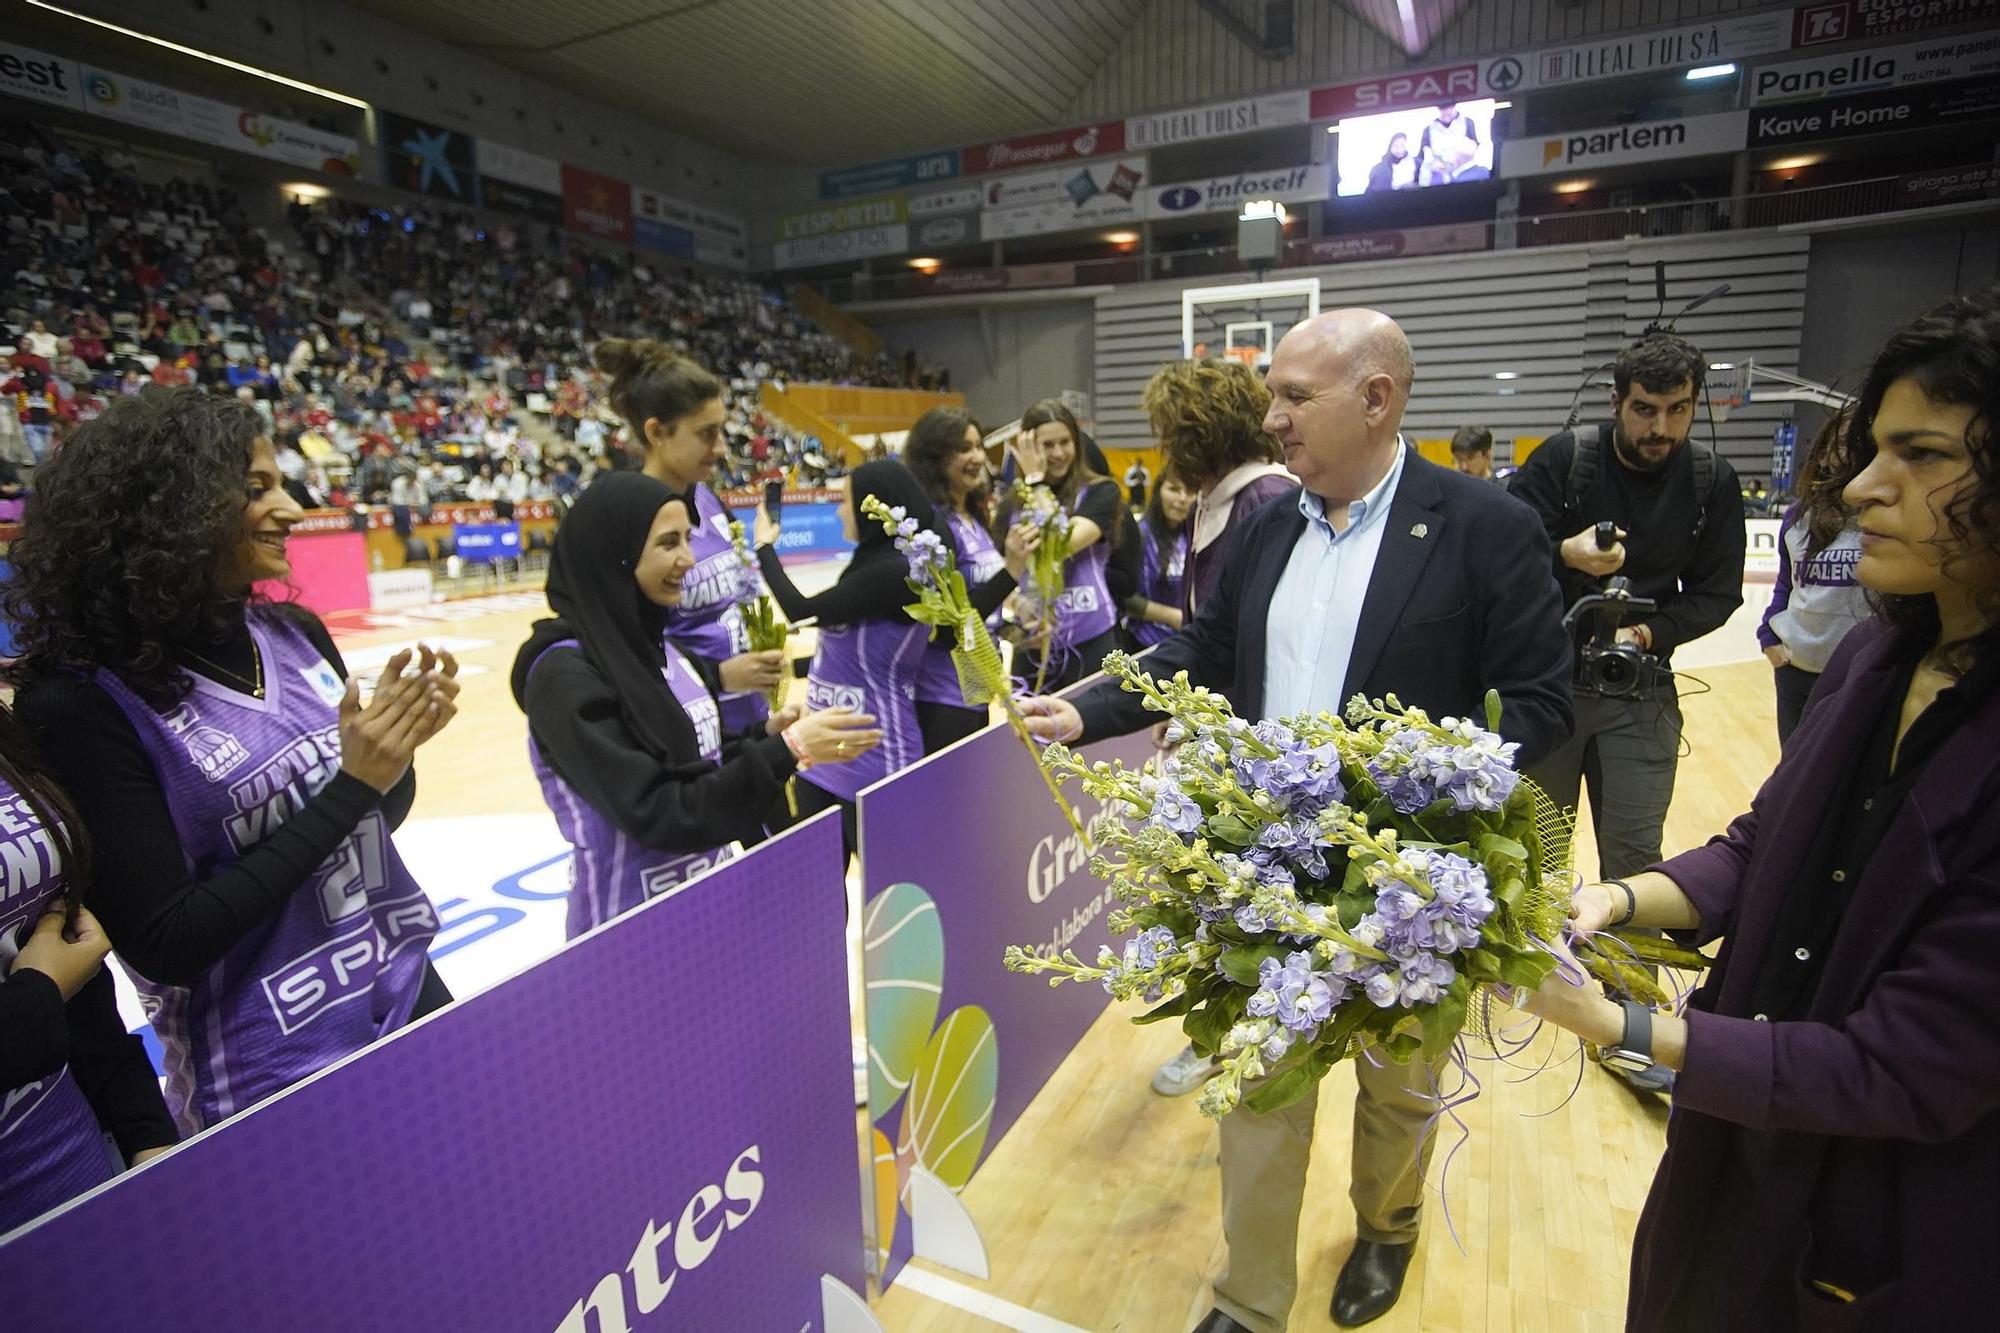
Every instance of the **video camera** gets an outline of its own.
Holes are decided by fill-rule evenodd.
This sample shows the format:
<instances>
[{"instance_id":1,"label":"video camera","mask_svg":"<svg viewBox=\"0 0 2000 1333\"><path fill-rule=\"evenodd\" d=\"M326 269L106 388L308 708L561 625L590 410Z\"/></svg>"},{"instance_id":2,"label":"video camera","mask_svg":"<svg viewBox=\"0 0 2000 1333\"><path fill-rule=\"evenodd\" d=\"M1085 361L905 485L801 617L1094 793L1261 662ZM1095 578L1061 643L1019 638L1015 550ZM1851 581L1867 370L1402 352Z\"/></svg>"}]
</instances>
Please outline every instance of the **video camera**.
<instances>
[{"instance_id":1,"label":"video camera","mask_svg":"<svg viewBox=\"0 0 2000 1333\"><path fill-rule=\"evenodd\" d=\"M1573 680L1576 690L1614 698L1637 698L1662 681L1671 680L1671 669L1661 658L1645 652L1633 644L1617 642L1617 631L1629 618L1656 610L1655 600L1632 595L1628 578L1612 577L1602 592L1583 596L1566 612L1563 623L1577 652ZM1608 521L1597 524L1595 538L1599 549L1609 549L1616 541L1616 525Z\"/></svg>"}]
</instances>

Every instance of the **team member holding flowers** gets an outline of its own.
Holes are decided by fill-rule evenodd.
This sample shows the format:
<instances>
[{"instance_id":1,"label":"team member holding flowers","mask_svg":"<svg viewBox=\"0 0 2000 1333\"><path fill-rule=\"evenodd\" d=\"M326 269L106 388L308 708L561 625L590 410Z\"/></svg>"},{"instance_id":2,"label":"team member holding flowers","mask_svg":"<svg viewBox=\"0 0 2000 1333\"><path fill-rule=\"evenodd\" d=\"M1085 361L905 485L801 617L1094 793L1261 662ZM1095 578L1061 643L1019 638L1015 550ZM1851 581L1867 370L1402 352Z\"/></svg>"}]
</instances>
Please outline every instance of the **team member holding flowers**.
<instances>
[{"instance_id":1,"label":"team member holding flowers","mask_svg":"<svg viewBox=\"0 0 2000 1333\"><path fill-rule=\"evenodd\" d=\"M930 409L913 427L901 451L904 464L928 494L939 516L938 530L952 550L974 609L987 616L996 611L1016 586L1040 537L1032 525L1019 523L1008 529L1003 544L997 546L991 533L986 458L982 432L970 413L960 407ZM946 637L938 637L928 644L917 680L916 707L926 753L932 753L986 726L988 709L966 707Z\"/></svg>"},{"instance_id":2,"label":"team member holding flowers","mask_svg":"<svg viewBox=\"0 0 2000 1333\"><path fill-rule=\"evenodd\" d=\"M1627 1320L1632 1330L1752 1331L1974 1329L1993 1322L1988 1266L2000 1245L2000 1217L1991 1188L2000 1170L2000 965L2000 672L2000 289L1949 301L1894 333L1870 369L1832 471L1862 533L1857 579L1878 598L1880 618L1849 633L1829 662L1810 709L1751 808L1721 837L1630 879L1583 887L1573 910L1580 931L1628 922L1727 939L1684 1018L1630 1010L1553 975L1527 1003L1535 1012L1634 1063L1653 1058L1678 1072L1667 1147L1636 1234Z\"/></svg>"},{"instance_id":3,"label":"team member holding flowers","mask_svg":"<svg viewBox=\"0 0 2000 1333\"><path fill-rule=\"evenodd\" d=\"M754 572L745 568L732 539L730 512L706 481L725 454L723 383L707 369L662 343L651 340L607 339L596 346L597 365L613 376L609 396L643 450L643 472L693 501L689 541L696 563L666 621L666 635L698 664L719 691L722 725L737 732L762 722L769 713L768 692L781 678L786 664L782 650L751 651L741 608L761 594Z\"/></svg>"},{"instance_id":4,"label":"team member holding flowers","mask_svg":"<svg viewBox=\"0 0 2000 1333\"><path fill-rule=\"evenodd\" d=\"M790 708L727 739L717 703L685 656L661 632L699 559L693 546L688 500L650 477L630 472L610 474L589 487L559 531L546 584L554 618L540 621L516 657L511 688L530 725L530 760L561 830L575 849L566 927L572 939L726 859L730 842L762 837L764 821L781 807L783 785L798 767L858 758L879 742L872 718L836 708L802 718Z\"/></svg>"},{"instance_id":5,"label":"team member holding flowers","mask_svg":"<svg viewBox=\"0 0 2000 1333\"><path fill-rule=\"evenodd\" d=\"M1068 554L1062 565L1062 586L1051 607L1037 601L1047 590L1025 589L1036 596L1020 599L1032 639L1015 674L1041 679L1045 689L1056 690L1096 672L1104 656L1117 647L1116 624L1118 610L1106 578L1107 564L1128 523L1119 485L1090 464L1082 454L1079 429L1072 412L1058 400L1046 398L1023 412L1019 433L1012 445L1023 481L1030 487L1046 487L1068 517ZM1002 507L1001 521L1011 527L1021 512L1020 502L1011 498Z\"/></svg>"},{"instance_id":6,"label":"team member holding flowers","mask_svg":"<svg viewBox=\"0 0 2000 1333\"><path fill-rule=\"evenodd\" d=\"M1188 519L1197 495L1169 468L1158 477L1141 523L1141 566L1139 590L1124 601L1125 629L1135 648L1142 649L1156 645L1182 627L1186 566L1190 537Z\"/></svg>"},{"instance_id":7,"label":"team member holding flowers","mask_svg":"<svg viewBox=\"0 0 2000 1333\"><path fill-rule=\"evenodd\" d=\"M20 717L73 800L96 853L88 902L131 970L166 1052L167 1098L183 1131L199 1131L340 1059L449 999L425 959L437 916L389 839L415 794L410 760L455 714L456 665L449 654L394 655L365 709L325 629L308 611L263 600L258 585L289 576L285 535L300 513L285 491L262 421L245 406L185 388L117 400L38 474L38 496L10 553L16 576L6 595L21 654L11 667Z\"/></svg>"},{"instance_id":8,"label":"team member holding flowers","mask_svg":"<svg viewBox=\"0 0 2000 1333\"><path fill-rule=\"evenodd\" d=\"M151 1065L138 1038L128 1035L119 1016L111 977L100 965L110 946L94 916L72 903L87 879L87 846L66 795L30 766L26 739L6 709L0 706L0 824L14 849L0 906L0 1234L12 1229L110 1178L116 1167L105 1150L104 1133L113 1135L122 1158L137 1164L177 1139Z\"/></svg>"},{"instance_id":9,"label":"team member holding flowers","mask_svg":"<svg viewBox=\"0 0 2000 1333\"><path fill-rule=\"evenodd\" d=\"M869 715L879 723L880 743L846 763L812 768L800 774L795 789L799 817L840 805L849 855L856 849L854 800L861 789L915 762L924 752L915 704L916 688L930 631L904 611L912 596L906 583L908 564L877 522L857 522L857 512L870 496L903 513L921 530L936 532L932 502L914 476L898 461L866 463L846 479L839 514L845 536L857 544L852 558L832 587L812 597L800 593L779 559L775 545L781 532L781 523L759 507L755 532L758 559L770 592L791 624L811 616L818 619L818 640L807 683L807 707L818 709L844 707Z\"/></svg>"}]
</instances>

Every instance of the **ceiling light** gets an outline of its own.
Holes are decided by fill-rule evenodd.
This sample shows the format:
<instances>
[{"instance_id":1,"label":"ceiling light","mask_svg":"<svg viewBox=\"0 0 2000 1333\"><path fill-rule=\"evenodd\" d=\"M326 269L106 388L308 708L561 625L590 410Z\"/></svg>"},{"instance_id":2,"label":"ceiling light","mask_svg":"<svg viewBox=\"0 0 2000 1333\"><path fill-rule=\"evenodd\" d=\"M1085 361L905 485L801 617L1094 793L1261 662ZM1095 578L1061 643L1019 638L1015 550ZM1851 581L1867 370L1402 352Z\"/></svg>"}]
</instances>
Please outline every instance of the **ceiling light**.
<instances>
[{"instance_id":1,"label":"ceiling light","mask_svg":"<svg viewBox=\"0 0 2000 1333\"><path fill-rule=\"evenodd\" d=\"M1495 391L1498 396L1515 396L1516 390L1512 388L1500 388Z\"/></svg>"},{"instance_id":2,"label":"ceiling light","mask_svg":"<svg viewBox=\"0 0 2000 1333\"><path fill-rule=\"evenodd\" d=\"M1685 77L1687 81L1700 81L1724 77L1734 74L1737 69L1736 63L1723 63L1694 68L1687 71Z\"/></svg>"},{"instance_id":3,"label":"ceiling light","mask_svg":"<svg viewBox=\"0 0 2000 1333\"><path fill-rule=\"evenodd\" d=\"M936 270L942 267L942 260L932 257L915 257L907 261L909 267L928 273Z\"/></svg>"},{"instance_id":4,"label":"ceiling light","mask_svg":"<svg viewBox=\"0 0 2000 1333\"><path fill-rule=\"evenodd\" d=\"M1596 181L1589 179L1576 179L1567 181L1559 182L1553 187L1555 193L1561 195L1583 193L1595 188Z\"/></svg>"},{"instance_id":5,"label":"ceiling light","mask_svg":"<svg viewBox=\"0 0 2000 1333\"><path fill-rule=\"evenodd\" d=\"M339 92L191 47L67 9L43 0L27 0L31 6L224 67L365 110L371 109L368 102Z\"/></svg>"},{"instance_id":6,"label":"ceiling light","mask_svg":"<svg viewBox=\"0 0 2000 1333\"><path fill-rule=\"evenodd\" d=\"M1493 378L1497 380L1508 381L1514 380L1519 378L1518 372L1503 371L1493 373Z\"/></svg>"},{"instance_id":7,"label":"ceiling light","mask_svg":"<svg viewBox=\"0 0 2000 1333\"><path fill-rule=\"evenodd\" d=\"M1276 201L1268 199L1258 199L1245 202L1239 214L1239 221L1247 221L1268 218L1275 218L1282 224L1287 220L1288 215L1283 205Z\"/></svg>"},{"instance_id":8,"label":"ceiling light","mask_svg":"<svg viewBox=\"0 0 2000 1333\"><path fill-rule=\"evenodd\" d=\"M1136 244L1140 238L1138 232L1127 230L1106 232L1102 237L1103 241L1110 244L1122 246Z\"/></svg>"},{"instance_id":9,"label":"ceiling light","mask_svg":"<svg viewBox=\"0 0 2000 1333\"><path fill-rule=\"evenodd\" d=\"M1735 363L1717 362L1719 363L1710 363L1708 368L1712 371L1727 371L1735 369Z\"/></svg>"},{"instance_id":10,"label":"ceiling light","mask_svg":"<svg viewBox=\"0 0 2000 1333\"><path fill-rule=\"evenodd\" d=\"M1806 154L1773 160L1765 169L1775 171L1793 171L1822 164L1826 159L1823 154Z\"/></svg>"},{"instance_id":11,"label":"ceiling light","mask_svg":"<svg viewBox=\"0 0 2000 1333\"><path fill-rule=\"evenodd\" d=\"M317 201L331 197L331 191L323 185L306 182L294 182L277 186L280 193L290 196L295 196L310 201Z\"/></svg>"}]
</instances>

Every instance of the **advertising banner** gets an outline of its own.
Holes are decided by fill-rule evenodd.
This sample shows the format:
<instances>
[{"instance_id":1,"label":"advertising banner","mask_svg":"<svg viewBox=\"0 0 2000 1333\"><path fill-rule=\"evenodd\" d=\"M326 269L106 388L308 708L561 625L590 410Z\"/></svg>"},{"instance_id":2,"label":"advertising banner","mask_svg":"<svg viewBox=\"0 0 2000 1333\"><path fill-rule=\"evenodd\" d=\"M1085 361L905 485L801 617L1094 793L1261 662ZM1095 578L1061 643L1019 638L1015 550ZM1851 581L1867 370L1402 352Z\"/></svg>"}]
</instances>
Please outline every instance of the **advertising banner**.
<instances>
[{"instance_id":1,"label":"advertising banner","mask_svg":"<svg viewBox=\"0 0 2000 1333\"><path fill-rule=\"evenodd\" d=\"M559 225L564 221L564 202L560 190L549 192L482 173L479 177L480 200L484 207L524 216L540 224ZM558 182L560 187L560 170L558 170Z\"/></svg>"},{"instance_id":2,"label":"advertising banner","mask_svg":"<svg viewBox=\"0 0 2000 1333\"><path fill-rule=\"evenodd\" d=\"M1905 202L1913 204L1932 204L1987 197L2000 187L2000 162L1975 165L1907 175L1899 179L1901 197Z\"/></svg>"},{"instance_id":3,"label":"advertising banner","mask_svg":"<svg viewBox=\"0 0 2000 1333\"><path fill-rule=\"evenodd\" d=\"M633 239L630 185L623 181L564 163L561 170L564 225L569 229L602 239L630 244Z\"/></svg>"},{"instance_id":4,"label":"advertising banner","mask_svg":"<svg viewBox=\"0 0 2000 1333\"><path fill-rule=\"evenodd\" d=\"M1640 164L1741 150L1746 145L1747 112L1737 111L1674 120L1646 122L1563 132L1555 135L1508 142L1501 147L1501 175L1508 177L1521 177L1627 164Z\"/></svg>"},{"instance_id":5,"label":"advertising banner","mask_svg":"<svg viewBox=\"0 0 2000 1333\"><path fill-rule=\"evenodd\" d=\"M25 1329L284 1329L291 1333L344 1333L355 1328L526 1330L551 1333L640 1328L828 1330L857 1327L826 1316L862 1287L838 823L824 818L761 845L507 979L330 1068L15 1235L0 1252L6 1272L37 1275L9 1294L9 1326ZM78 1255L117 1256L117 1280L73 1258ZM755 966L754 1003L745 992L746 966ZM216 1263L217 1238L227 1237L228 1262Z\"/></svg>"},{"instance_id":6,"label":"advertising banner","mask_svg":"<svg viewBox=\"0 0 2000 1333\"><path fill-rule=\"evenodd\" d=\"M1749 144L1753 147L1767 147L1800 142L1976 122L2000 117L2000 78L1991 77L1823 100L1798 105L1756 109L1750 115Z\"/></svg>"},{"instance_id":7,"label":"advertising banner","mask_svg":"<svg viewBox=\"0 0 2000 1333\"><path fill-rule=\"evenodd\" d=\"M81 72L82 106L93 114L214 146L334 174L353 175L359 168L359 145L355 140L308 126L256 114L224 103L89 66Z\"/></svg>"},{"instance_id":8,"label":"advertising banner","mask_svg":"<svg viewBox=\"0 0 2000 1333\"><path fill-rule=\"evenodd\" d=\"M1326 198L1331 190L1331 170L1325 163L1273 171L1188 181L1149 189L1146 198L1146 216L1156 219L1235 211L1243 202L1254 199L1270 199L1287 204Z\"/></svg>"},{"instance_id":9,"label":"advertising banner","mask_svg":"<svg viewBox=\"0 0 2000 1333\"><path fill-rule=\"evenodd\" d=\"M968 175L1049 165L1118 153L1125 148L1125 128L1123 122L1109 122L982 144L961 151L961 170Z\"/></svg>"},{"instance_id":10,"label":"advertising banner","mask_svg":"<svg viewBox=\"0 0 2000 1333\"><path fill-rule=\"evenodd\" d=\"M981 208L985 193L978 185L959 185L929 192L909 195L907 203L908 216L913 220L977 211Z\"/></svg>"},{"instance_id":11,"label":"advertising banner","mask_svg":"<svg viewBox=\"0 0 2000 1333\"><path fill-rule=\"evenodd\" d=\"M1077 227L1140 219L1144 212L1143 188L1147 178L1147 159L1142 156L1106 160L1084 166L1021 174L993 182L988 189L988 207L982 214L982 235L987 239L1002 239L1056 232Z\"/></svg>"},{"instance_id":12,"label":"advertising banner","mask_svg":"<svg viewBox=\"0 0 2000 1333\"><path fill-rule=\"evenodd\" d=\"M81 84L78 66L75 62L11 43L0 42L0 92L15 97L62 106L77 107L81 105Z\"/></svg>"},{"instance_id":13,"label":"advertising banner","mask_svg":"<svg viewBox=\"0 0 2000 1333\"><path fill-rule=\"evenodd\" d=\"M796 562L830 559L853 551L853 544L846 539L839 514L840 502L811 501L800 503L788 502L784 504L781 535L774 545L782 560ZM760 495L743 508L753 508L762 501Z\"/></svg>"},{"instance_id":14,"label":"advertising banner","mask_svg":"<svg viewBox=\"0 0 2000 1333\"><path fill-rule=\"evenodd\" d=\"M1806 100L1831 95L1848 95L1972 77L2000 72L2000 32L1987 32L1891 47L1885 47L1761 66L1749 73L1750 103L1756 105Z\"/></svg>"},{"instance_id":15,"label":"advertising banner","mask_svg":"<svg viewBox=\"0 0 2000 1333\"><path fill-rule=\"evenodd\" d=\"M911 225L912 243L917 250L926 251L976 243L981 240L980 216L976 213L931 218Z\"/></svg>"},{"instance_id":16,"label":"advertising banner","mask_svg":"<svg viewBox=\"0 0 2000 1333\"><path fill-rule=\"evenodd\" d=\"M516 559L521 555L521 537L518 523L461 524L454 527L454 540L458 556L468 564L483 564Z\"/></svg>"},{"instance_id":17,"label":"advertising banner","mask_svg":"<svg viewBox=\"0 0 2000 1333\"><path fill-rule=\"evenodd\" d=\"M558 197L562 192L561 164L555 160L533 153L480 139L475 142L475 167L482 180L498 179Z\"/></svg>"},{"instance_id":18,"label":"advertising banner","mask_svg":"<svg viewBox=\"0 0 2000 1333\"><path fill-rule=\"evenodd\" d=\"M695 236L683 228L646 218L634 218L634 245L674 258L690 260L698 258Z\"/></svg>"},{"instance_id":19,"label":"advertising banner","mask_svg":"<svg viewBox=\"0 0 2000 1333\"><path fill-rule=\"evenodd\" d=\"M1832 0L1797 8L1794 17L1794 41L1801 46L1876 39L1911 31L1991 19L2000 16L2000 0Z\"/></svg>"},{"instance_id":20,"label":"advertising banner","mask_svg":"<svg viewBox=\"0 0 2000 1333\"><path fill-rule=\"evenodd\" d=\"M877 1258L885 1285L910 1253L908 1220L911 1175L918 1167L954 1191L962 1187L1110 1001L1100 988L1050 986L1004 970L1003 955L1010 944L1071 948L1088 960L1110 941L1108 888L1088 870L1089 854L1052 799L1017 736L1005 727L986 731L863 792L859 802L860 849L867 900L862 919L869 1060L869 1119L873 1122ZM1149 731L1083 748L1085 758L1139 765L1153 753ZM1086 822L1100 812L1096 804L1073 786L1065 790Z\"/></svg>"},{"instance_id":21,"label":"advertising banner","mask_svg":"<svg viewBox=\"0 0 2000 1333\"><path fill-rule=\"evenodd\" d=\"M1077 282L1077 267L1072 261L1051 263L975 269L948 269L918 278L916 284L920 290L937 294L963 294L995 291L1074 286Z\"/></svg>"},{"instance_id":22,"label":"advertising banner","mask_svg":"<svg viewBox=\"0 0 2000 1333\"><path fill-rule=\"evenodd\" d=\"M1486 95L1482 90L1481 67L1478 62L1469 62L1420 71L1410 71L1314 90L1310 95L1309 109L1312 120L1333 119L1396 109L1433 106L1450 101L1473 99Z\"/></svg>"},{"instance_id":23,"label":"advertising banner","mask_svg":"<svg viewBox=\"0 0 2000 1333\"><path fill-rule=\"evenodd\" d=\"M478 200L475 139L464 133L385 110L377 114L387 182L405 190L449 199L470 205Z\"/></svg>"},{"instance_id":24,"label":"advertising banner","mask_svg":"<svg viewBox=\"0 0 2000 1333\"><path fill-rule=\"evenodd\" d=\"M1529 76L1539 88L1738 60L1788 49L1792 46L1792 15L1787 11L1779 10L1653 31L1599 41L1547 48L1532 53Z\"/></svg>"},{"instance_id":25,"label":"advertising banner","mask_svg":"<svg viewBox=\"0 0 2000 1333\"><path fill-rule=\"evenodd\" d=\"M780 216L774 225L775 239L781 242L798 240L837 233L892 226L908 220L908 200L901 196L831 205L803 210Z\"/></svg>"},{"instance_id":26,"label":"advertising banner","mask_svg":"<svg viewBox=\"0 0 2000 1333\"><path fill-rule=\"evenodd\" d=\"M779 242L774 248L774 265L780 269L817 266L859 260L865 258L908 253L910 243L910 228L906 223L869 227Z\"/></svg>"},{"instance_id":27,"label":"advertising banner","mask_svg":"<svg viewBox=\"0 0 2000 1333\"><path fill-rule=\"evenodd\" d=\"M959 176L960 158L957 150L951 149L825 171L819 174L818 194L822 200L834 200L889 192Z\"/></svg>"},{"instance_id":28,"label":"advertising banner","mask_svg":"<svg viewBox=\"0 0 2000 1333\"><path fill-rule=\"evenodd\" d=\"M1204 106L1128 118L1125 123L1124 147L1133 151L1237 135L1272 128L1304 123L1308 117L1309 93L1297 91L1209 104Z\"/></svg>"},{"instance_id":29,"label":"advertising banner","mask_svg":"<svg viewBox=\"0 0 2000 1333\"><path fill-rule=\"evenodd\" d=\"M1411 229L1353 233L1295 243L1291 251L1291 263L1299 265L1314 265L1486 250L1489 244L1487 223L1477 222Z\"/></svg>"}]
</instances>

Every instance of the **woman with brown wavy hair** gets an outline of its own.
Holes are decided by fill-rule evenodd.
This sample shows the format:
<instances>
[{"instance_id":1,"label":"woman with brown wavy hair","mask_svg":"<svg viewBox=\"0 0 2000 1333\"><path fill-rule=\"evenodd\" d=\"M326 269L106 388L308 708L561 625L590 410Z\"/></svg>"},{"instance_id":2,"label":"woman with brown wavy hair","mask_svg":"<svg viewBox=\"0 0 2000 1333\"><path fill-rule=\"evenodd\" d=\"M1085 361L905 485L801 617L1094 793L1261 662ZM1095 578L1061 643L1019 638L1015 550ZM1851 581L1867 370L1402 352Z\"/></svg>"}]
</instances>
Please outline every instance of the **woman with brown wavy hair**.
<instances>
[{"instance_id":1,"label":"woman with brown wavy hair","mask_svg":"<svg viewBox=\"0 0 2000 1333\"><path fill-rule=\"evenodd\" d=\"M1142 401L1163 454L1163 471L1171 470L1198 491L1185 583L1186 611L1195 614L1217 585L1231 533L1241 520L1275 497L1295 491L1299 484L1283 466L1280 450L1262 428L1271 393L1248 366L1233 360L1197 359L1162 366L1147 384Z\"/></svg>"}]
</instances>

